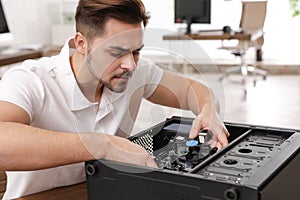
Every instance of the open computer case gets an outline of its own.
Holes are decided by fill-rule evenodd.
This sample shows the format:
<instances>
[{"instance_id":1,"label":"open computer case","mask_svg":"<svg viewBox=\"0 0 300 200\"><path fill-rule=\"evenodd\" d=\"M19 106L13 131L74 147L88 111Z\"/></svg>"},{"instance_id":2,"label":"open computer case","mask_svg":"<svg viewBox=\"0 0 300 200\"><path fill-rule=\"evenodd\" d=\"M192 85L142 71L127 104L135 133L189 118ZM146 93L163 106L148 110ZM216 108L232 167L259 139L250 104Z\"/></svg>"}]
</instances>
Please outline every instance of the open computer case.
<instances>
[{"instance_id":1,"label":"open computer case","mask_svg":"<svg viewBox=\"0 0 300 200\"><path fill-rule=\"evenodd\" d=\"M200 132L199 137L193 140L187 138L193 119L174 116L159 124L129 138L133 142L142 146L151 154L158 166L158 170L144 167L106 160L92 160L85 163L86 170L88 199L95 199L154 200L211 200L216 199L239 200L269 200L284 199L295 200L300 198L300 158L299 154L300 138L300 130L233 123L224 123L230 133L229 144L225 148L218 150L210 145L209 131Z\"/></svg>"}]
</instances>

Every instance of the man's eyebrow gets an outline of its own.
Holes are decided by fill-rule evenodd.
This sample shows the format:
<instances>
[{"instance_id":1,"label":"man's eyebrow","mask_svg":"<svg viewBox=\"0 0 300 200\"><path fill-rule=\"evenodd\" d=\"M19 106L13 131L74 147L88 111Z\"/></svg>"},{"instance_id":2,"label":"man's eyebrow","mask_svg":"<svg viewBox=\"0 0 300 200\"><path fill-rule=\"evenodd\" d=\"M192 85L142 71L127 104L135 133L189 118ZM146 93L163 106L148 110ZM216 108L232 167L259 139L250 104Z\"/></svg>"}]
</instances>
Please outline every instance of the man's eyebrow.
<instances>
[{"instance_id":1,"label":"man's eyebrow","mask_svg":"<svg viewBox=\"0 0 300 200\"><path fill-rule=\"evenodd\" d=\"M110 46L110 49L114 49L125 53L125 52L129 52L130 50L131 49L126 49L119 46ZM139 48L132 51L140 51L144 46L144 44L141 44L143 45Z\"/></svg>"},{"instance_id":2,"label":"man's eyebrow","mask_svg":"<svg viewBox=\"0 0 300 200\"><path fill-rule=\"evenodd\" d=\"M139 51L143 49L144 45L143 43L141 46L141 47L133 51Z\"/></svg>"}]
</instances>

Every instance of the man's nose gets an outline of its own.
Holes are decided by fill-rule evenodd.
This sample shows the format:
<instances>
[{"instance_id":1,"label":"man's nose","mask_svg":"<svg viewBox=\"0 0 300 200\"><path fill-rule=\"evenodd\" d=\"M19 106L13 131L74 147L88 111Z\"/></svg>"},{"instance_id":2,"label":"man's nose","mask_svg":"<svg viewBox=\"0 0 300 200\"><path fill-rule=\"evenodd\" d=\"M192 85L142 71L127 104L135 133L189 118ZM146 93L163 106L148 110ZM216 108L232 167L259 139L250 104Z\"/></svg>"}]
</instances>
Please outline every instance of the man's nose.
<instances>
[{"instance_id":1,"label":"man's nose","mask_svg":"<svg viewBox=\"0 0 300 200\"><path fill-rule=\"evenodd\" d=\"M136 67L136 62L132 53L130 52L126 54L122 57L121 66L121 68L126 69L130 70L128 71L133 71Z\"/></svg>"}]
</instances>

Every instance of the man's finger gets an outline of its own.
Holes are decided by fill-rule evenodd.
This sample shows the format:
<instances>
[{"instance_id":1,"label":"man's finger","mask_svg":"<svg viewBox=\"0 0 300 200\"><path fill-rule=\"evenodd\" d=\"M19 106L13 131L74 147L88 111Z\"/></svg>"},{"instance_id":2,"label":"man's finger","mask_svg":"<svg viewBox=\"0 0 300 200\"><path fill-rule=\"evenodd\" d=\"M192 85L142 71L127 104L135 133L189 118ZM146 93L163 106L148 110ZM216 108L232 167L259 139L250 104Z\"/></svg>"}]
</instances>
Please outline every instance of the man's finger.
<instances>
[{"instance_id":1,"label":"man's finger","mask_svg":"<svg viewBox=\"0 0 300 200\"><path fill-rule=\"evenodd\" d=\"M146 166L155 168L159 168L158 167L154 160L150 157L149 156L147 160L146 158Z\"/></svg>"},{"instance_id":2,"label":"man's finger","mask_svg":"<svg viewBox=\"0 0 300 200\"><path fill-rule=\"evenodd\" d=\"M199 120L196 118L195 118L192 124L192 126L189 134L189 138L193 139L194 138L198 136L199 128Z\"/></svg>"}]
</instances>

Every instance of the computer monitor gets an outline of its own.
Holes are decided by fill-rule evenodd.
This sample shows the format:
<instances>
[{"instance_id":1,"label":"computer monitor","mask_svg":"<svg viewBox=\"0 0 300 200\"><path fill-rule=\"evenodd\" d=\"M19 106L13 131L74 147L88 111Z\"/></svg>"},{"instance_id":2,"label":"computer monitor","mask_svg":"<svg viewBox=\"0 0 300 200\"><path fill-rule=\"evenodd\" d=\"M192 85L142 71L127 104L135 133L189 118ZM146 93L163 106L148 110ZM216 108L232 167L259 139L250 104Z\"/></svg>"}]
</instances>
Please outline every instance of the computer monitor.
<instances>
[{"instance_id":1,"label":"computer monitor","mask_svg":"<svg viewBox=\"0 0 300 200\"><path fill-rule=\"evenodd\" d=\"M0 45L8 44L11 40L12 42L13 37L12 33L11 33L7 24L7 23L4 10L3 11L2 1L0 0Z\"/></svg>"},{"instance_id":2,"label":"computer monitor","mask_svg":"<svg viewBox=\"0 0 300 200\"><path fill-rule=\"evenodd\" d=\"M175 0L175 6L174 13L175 23L187 23L186 34L190 34L191 32L191 24L194 23L202 23L209 24L211 21L211 0Z\"/></svg>"}]
</instances>

